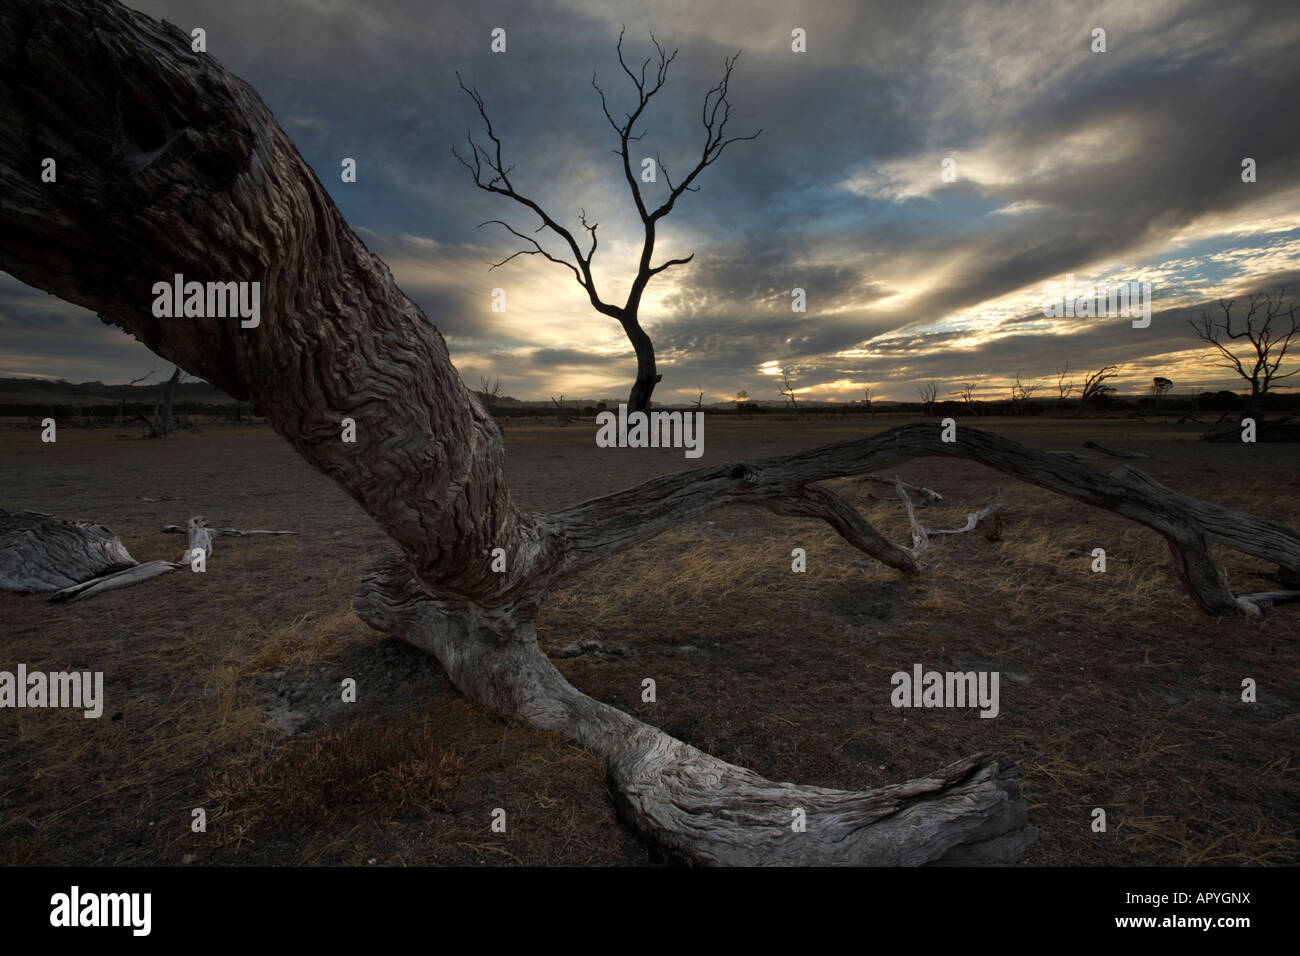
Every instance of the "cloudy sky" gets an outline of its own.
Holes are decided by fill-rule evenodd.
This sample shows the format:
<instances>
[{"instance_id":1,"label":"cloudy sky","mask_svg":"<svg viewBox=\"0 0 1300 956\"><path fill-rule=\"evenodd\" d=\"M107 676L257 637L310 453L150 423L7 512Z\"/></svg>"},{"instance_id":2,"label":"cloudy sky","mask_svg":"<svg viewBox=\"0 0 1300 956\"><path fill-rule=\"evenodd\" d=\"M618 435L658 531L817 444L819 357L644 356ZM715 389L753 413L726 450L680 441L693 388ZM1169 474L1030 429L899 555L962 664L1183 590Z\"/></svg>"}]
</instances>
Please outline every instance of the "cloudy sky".
<instances>
[{"instance_id":1,"label":"cloudy sky","mask_svg":"<svg viewBox=\"0 0 1300 956\"><path fill-rule=\"evenodd\" d=\"M488 270L522 244L486 219L503 218L529 234L539 223L526 209L477 189L450 151L483 128L454 71L482 93L518 189L578 233L580 209L601 226L594 273L603 299L622 303L634 273L641 228L592 80L593 70L619 118L635 95L614 54L621 26L629 61L651 54L650 31L676 55L665 87L650 103L633 156L660 154L673 178L700 158L700 103L728 57L743 49L732 77L730 133L760 137L731 145L660 225L656 259L695 254L694 261L653 278L641 310L665 376L655 399L723 401L744 388L753 398L779 400L775 373L784 365L807 399L915 399L918 382L980 382L980 397L1003 397L1014 376L1054 386L1057 369L1122 364L1121 390L1140 391L1157 374L1174 379L1176 391L1233 385L1210 361L1186 322L1208 303L1300 279L1300 130L1295 121L1300 75L1300 5L1242 2L984 3L709 0L432 3L422 0L131 0L137 10L207 34L208 52L256 88L357 231L444 334L465 380L497 376L514 397L625 398L635 366L619 324L595 313L569 272L534 255ZM0 374L122 382L160 363L129 336L0 272ZM1125 317L1044 317L1044 301L1070 277L1077 284L1153 283L1153 320L1145 329ZM357 183L341 183L341 158L357 159ZM506 312L492 312L492 288L506 289ZM491 52L493 28L506 30L506 52ZM792 289L806 289L806 312L792 312ZM1242 159L1255 159L1256 182L1242 182ZM649 202L667 193L662 179L644 187ZM791 51L794 29L806 31L806 52ZM1095 29L1105 29L1105 52L1093 52Z\"/></svg>"}]
</instances>

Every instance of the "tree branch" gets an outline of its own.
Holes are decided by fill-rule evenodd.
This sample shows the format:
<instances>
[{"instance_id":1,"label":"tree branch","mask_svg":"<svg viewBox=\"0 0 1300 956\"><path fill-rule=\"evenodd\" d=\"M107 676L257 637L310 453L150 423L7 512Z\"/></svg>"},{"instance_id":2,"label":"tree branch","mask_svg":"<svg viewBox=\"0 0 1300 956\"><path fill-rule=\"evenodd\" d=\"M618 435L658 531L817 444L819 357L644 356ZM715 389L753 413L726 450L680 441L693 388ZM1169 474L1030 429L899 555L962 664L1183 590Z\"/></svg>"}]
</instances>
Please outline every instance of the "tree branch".
<instances>
[{"instance_id":1,"label":"tree branch","mask_svg":"<svg viewBox=\"0 0 1300 956\"><path fill-rule=\"evenodd\" d=\"M497 262L491 263L489 271L500 267L521 255L532 255L539 254L550 261L568 268L573 274L579 285L587 288L583 278L577 267L571 263L553 256L549 253L532 237L520 233L503 220L488 220L479 224L479 228L489 224L498 224L502 226L513 235L533 245L533 249L520 250Z\"/></svg>"},{"instance_id":2,"label":"tree branch","mask_svg":"<svg viewBox=\"0 0 1300 956\"><path fill-rule=\"evenodd\" d=\"M1269 520L1177 494L1136 469L1123 469L1107 474L1080 463L1032 449L1000 436L964 427L957 442L944 442L935 425L919 424L899 427L868 438L835 444L795 455L722 465L664 476L612 495L594 499L542 518L548 532L550 574L554 580L724 504L768 504L816 481L887 469L912 458L932 456L966 458L1154 528L1165 537L1174 559L1174 569L1193 598L1208 612L1260 615L1260 607L1232 592L1209 549L1211 539L1300 573L1300 533Z\"/></svg>"},{"instance_id":3,"label":"tree branch","mask_svg":"<svg viewBox=\"0 0 1300 956\"><path fill-rule=\"evenodd\" d=\"M717 160L730 143L754 140L762 133L761 129L750 135L725 138L725 128L730 117L731 105L728 99L729 83L734 67L740 55L740 50L735 56L725 59L723 76L719 82L706 93L701 112L701 121L705 129L705 138L700 160L681 183L671 188L668 198L647 217L651 224L669 214L682 194L691 189L694 181L706 168ZM723 112L719 118L719 108Z\"/></svg>"},{"instance_id":4,"label":"tree branch","mask_svg":"<svg viewBox=\"0 0 1300 956\"><path fill-rule=\"evenodd\" d=\"M591 305L603 314L621 319L622 309L603 301L599 296L591 269L591 258L595 250L594 228L592 247L585 257L581 251L573 234L561 225L534 200L517 192L509 180L509 173L514 167L504 167L501 141L495 132L487 112L483 98L476 88L467 87L457 71L456 76L460 86L473 101L485 125L487 134L494 145L494 157L468 137L474 160L472 167L453 147L452 153L473 175L475 185L482 190L507 197L532 211L542 222L538 229L546 228L563 240L570 250L577 265L558 258L544 251L537 241L524 236L500 220L488 220L502 224L515 235L533 243L534 251L523 250L495 264L493 268L503 265L521 254L541 254L546 258L573 271L578 282L587 292ZM485 182L482 169L484 162L494 175Z\"/></svg>"}]
</instances>

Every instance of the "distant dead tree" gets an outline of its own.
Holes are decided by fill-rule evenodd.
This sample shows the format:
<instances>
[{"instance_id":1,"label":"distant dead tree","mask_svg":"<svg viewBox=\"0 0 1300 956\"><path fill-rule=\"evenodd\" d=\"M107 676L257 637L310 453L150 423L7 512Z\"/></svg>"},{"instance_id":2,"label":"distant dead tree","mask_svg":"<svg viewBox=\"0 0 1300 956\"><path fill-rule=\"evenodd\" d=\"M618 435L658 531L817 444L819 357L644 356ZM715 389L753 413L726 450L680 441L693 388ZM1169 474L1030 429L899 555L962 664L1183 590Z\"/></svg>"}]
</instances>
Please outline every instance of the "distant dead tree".
<instances>
[{"instance_id":1,"label":"distant dead tree","mask_svg":"<svg viewBox=\"0 0 1300 956\"><path fill-rule=\"evenodd\" d=\"M490 415L492 415L498 429L504 429L501 419L497 417L499 412L498 404L502 389L502 385L498 377L490 381L487 377L480 375L479 380L479 388L475 393Z\"/></svg>"},{"instance_id":2,"label":"distant dead tree","mask_svg":"<svg viewBox=\"0 0 1300 956\"><path fill-rule=\"evenodd\" d=\"M1029 400L1040 387L1037 383L1025 384L1019 372L1015 380L1011 387L1011 394L1014 413L1021 416L1026 415L1026 407Z\"/></svg>"},{"instance_id":3,"label":"distant dead tree","mask_svg":"<svg viewBox=\"0 0 1300 956\"><path fill-rule=\"evenodd\" d=\"M795 394L795 389L791 384L787 370L783 366L781 372L784 384L784 386L778 389L781 395L790 402L793 414L796 419L801 419L801 413L798 407Z\"/></svg>"},{"instance_id":4,"label":"distant dead tree","mask_svg":"<svg viewBox=\"0 0 1300 956\"><path fill-rule=\"evenodd\" d=\"M170 435L173 430L173 406L176 386L184 379L185 373L177 366L171 376L163 383L159 400L155 407L155 416L158 422L158 432L163 437Z\"/></svg>"},{"instance_id":5,"label":"distant dead tree","mask_svg":"<svg viewBox=\"0 0 1300 956\"><path fill-rule=\"evenodd\" d=\"M1218 354L1217 366L1231 370L1250 384L1251 390L1242 413L1242 418L1255 416L1261 399L1274 387L1274 382L1300 373L1300 367L1282 375L1277 373L1297 329L1297 304L1294 296L1286 297L1286 290L1284 286L1275 293L1256 293L1249 297L1246 313L1239 323L1235 323L1232 314L1235 300L1218 300L1224 316L1222 322L1215 320L1208 309L1204 310L1200 318L1189 320L1199 339L1214 348ZM1245 339L1241 346L1233 347L1230 342Z\"/></svg>"},{"instance_id":6,"label":"distant dead tree","mask_svg":"<svg viewBox=\"0 0 1300 956\"><path fill-rule=\"evenodd\" d=\"M557 400L556 396L551 396L551 400L556 407L556 415L557 419L561 425L567 425L569 418L569 412L564 405L564 397L562 393Z\"/></svg>"},{"instance_id":7,"label":"distant dead tree","mask_svg":"<svg viewBox=\"0 0 1300 956\"><path fill-rule=\"evenodd\" d=\"M1160 376L1155 376L1150 389L1157 405L1161 398L1169 392L1172 388L1174 383L1170 379Z\"/></svg>"},{"instance_id":8,"label":"distant dead tree","mask_svg":"<svg viewBox=\"0 0 1300 956\"><path fill-rule=\"evenodd\" d=\"M967 413L971 415L976 415L977 411L974 402L974 394L979 387L978 382L968 382L960 384L958 388L952 391L951 394L959 395L964 403Z\"/></svg>"},{"instance_id":9,"label":"distant dead tree","mask_svg":"<svg viewBox=\"0 0 1300 956\"><path fill-rule=\"evenodd\" d=\"M153 368L143 376L131 379L127 384L128 388L145 381L161 370L157 368ZM119 424L126 424L125 413L126 395L121 398L119 405L119 414L118 418Z\"/></svg>"},{"instance_id":10,"label":"distant dead tree","mask_svg":"<svg viewBox=\"0 0 1300 956\"><path fill-rule=\"evenodd\" d=\"M1107 365L1087 375L1079 388L1080 400L1077 416L1084 417L1090 404L1095 400L1114 391L1114 387L1105 383L1119 374L1120 367L1115 365Z\"/></svg>"},{"instance_id":11,"label":"distant dead tree","mask_svg":"<svg viewBox=\"0 0 1300 956\"><path fill-rule=\"evenodd\" d=\"M706 168L718 160L728 144L756 139L761 130L748 136L725 136L732 107L728 98L730 77L740 54L725 59L722 79L705 94L701 115L705 136L700 159L676 185L656 152L655 157L633 157L631 144L643 138L644 132L634 132L652 98L663 88L677 51L668 54L651 33L657 56L647 58L636 71L625 61L622 49L623 30L617 43L618 62L636 90L636 104L620 121L615 119L593 71L592 85L599 97L604 115L617 137L624 176L643 227L643 240L636 273L623 305L605 302L598 293L591 265L597 246L597 222L589 222L584 209L579 213L578 222L591 238L585 253L571 231L544 210L539 203L517 191L509 176L515 167L504 160L501 143L477 88L467 87L456 73L461 88L470 96L482 119L492 146L486 149L468 135L470 150L468 160L453 147L453 155L471 172L477 188L512 199L536 215L541 223L533 232L548 230L567 247L557 256L547 251L536 239L501 220L488 220L480 225L497 224L529 246L491 265L493 270L521 255L538 255L570 270L597 312L619 321L636 353L638 373L627 402L629 411L649 411L652 393L662 376L657 373L653 344L641 325L639 312L645 288L653 277L671 267L691 262L694 254L651 265L658 223L669 214L684 193L698 191L695 181ZM648 202L641 183L655 183L662 173L668 196L655 207ZM653 76L647 79L647 70L653 59L657 61Z\"/></svg>"},{"instance_id":12,"label":"distant dead tree","mask_svg":"<svg viewBox=\"0 0 1300 956\"><path fill-rule=\"evenodd\" d=\"M150 416L138 413L133 420L141 421L149 430L148 437L153 438L167 437L172 432L172 409L176 387L184 377L184 372L177 366L170 377L161 384L160 394L155 400L153 411Z\"/></svg>"},{"instance_id":13,"label":"distant dead tree","mask_svg":"<svg viewBox=\"0 0 1300 956\"><path fill-rule=\"evenodd\" d=\"M1014 863L1033 842L1017 770L1004 754L971 755L912 779L861 792L775 782L693 746L574 686L551 662L538 642L537 619L552 592L586 569L725 505L751 505L787 517L824 521L855 548L906 575L923 573L914 551L888 540L828 480L889 470L918 457L964 458L1141 523L1166 538L1180 583L1207 613L1261 616L1274 597L1232 592L1212 549L1227 546L1300 573L1300 533L1272 521L1179 494L1131 468L1105 472L969 426L954 444L926 421L793 454L690 468L547 513L521 508L507 480L504 443L453 364L436 315L426 316L344 220L326 189L252 87L227 71L218 58L192 51L188 33L110 0L5 0L0 51L0 92L9 133L0 137L0 264L15 278L93 311L148 344L158 354L238 400L251 400L273 429L363 508L394 546L362 578L352 606L362 622L432 654L467 701L558 736L604 762L608 789L621 820L662 859L704 865L890 865ZM147 306L153 281L176 274L262 277L262 324L247 330L225 318L159 319ZM33 159L52 142L77 178L77 189L52 189L33 173ZM340 440L339 421L355 418L355 444ZM804 832L792 831L792 808L809 822Z\"/></svg>"},{"instance_id":14,"label":"distant dead tree","mask_svg":"<svg viewBox=\"0 0 1300 956\"><path fill-rule=\"evenodd\" d=\"M939 388L939 384L934 381L919 383L916 387L917 392L920 397L923 404L924 414L928 416L932 414Z\"/></svg>"},{"instance_id":15,"label":"distant dead tree","mask_svg":"<svg viewBox=\"0 0 1300 956\"><path fill-rule=\"evenodd\" d=\"M702 407L704 392L702 385L697 384L698 396L695 405L695 409L698 411L702 411Z\"/></svg>"},{"instance_id":16,"label":"distant dead tree","mask_svg":"<svg viewBox=\"0 0 1300 956\"><path fill-rule=\"evenodd\" d=\"M496 406L502 390L502 386L499 377L490 381L486 376L479 376L479 388L476 394L489 412L495 414L497 410Z\"/></svg>"},{"instance_id":17,"label":"distant dead tree","mask_svg":"<svg viewBox=\"0 0 1300 956\"><path fill-rule=\"evenodd\" d=\"M1062 415L1068 398L1078 387L1076 380L1072 377L1068 361L1063 369L1057 369L1057 383L1058 395L1056 406L1058 416Z\"/></svg>"},{"instance_id":18,"label":"distant dead tree","mask_svg":"<svg viewBox=\"0 0 1300 956\"><path fill-rule=\"evenodd\" d=\"M872 401L872 394L873 390L870 386L863 389L864 393L864 406L867 411L871 413L874 419L874 407Z\"/></svg>"}]
</instances>

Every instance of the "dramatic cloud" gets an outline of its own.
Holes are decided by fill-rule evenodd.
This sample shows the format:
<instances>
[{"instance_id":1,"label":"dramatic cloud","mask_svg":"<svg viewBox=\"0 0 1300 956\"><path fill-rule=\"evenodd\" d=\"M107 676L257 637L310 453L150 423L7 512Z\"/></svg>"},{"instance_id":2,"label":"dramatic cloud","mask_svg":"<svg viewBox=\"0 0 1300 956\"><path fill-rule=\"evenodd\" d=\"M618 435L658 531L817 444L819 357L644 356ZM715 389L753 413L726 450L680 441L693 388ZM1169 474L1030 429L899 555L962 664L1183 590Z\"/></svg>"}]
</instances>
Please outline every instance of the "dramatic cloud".
<instances>
[{"instance_id":1,"label":"dramatic cloud","mask_svg":"<svg viewBox=\"0 0 1300 956\"><path fill-rule=\"evenodd\" d=\"M1015 377L1054 382L1056 368L1123 364L1122 388L1143 388L1156 373L1174 378L1177 389L1232 385L1198 346L1185 320L1211 302L1280 283L1300 271L1300 136L1290 118L1300 77L1300 9L1266 2L1043 3L801 4L731 0L645 4L587 0L547 3L297 2L134 0L148 14L207 31L209 52L256 87L353 225L447 338L457 366L472 386L490 376L516 397L625 396L635 365L619 324L595 313L570 273L534 254L488 269L525 245L491 218L531 235L537 218L508 200L478 191L450 148L467 155L466 133L486 142L480 119L455 74L482 93L517 186L580 234L579 211L601 224L595 274L603 298L621 303L635 271L641 229L591 79L594 70L616 117L628 108L630 86L613 53L622 26L629 61L646 57L651 32L677 54L668 83L646 114L639 154L660 155L674 177L699 159L702 96L719 78L724 58L744 48L732 79L730 132L759 139L732 144L659 226L655 260L695 253L695 261L654 278L641 308L664 372L661 401L694 400L697 382L714 401L746 388L754 397L776 399L775 373L785 366L808 397L852 401L868 386L878 398L913 399L918 381L980 381L992 396ZM157 363L141 346L87 314L6 279L0 286L0 373L121 381ZM1139 330L1123 319L1044 318L1045 290L1069 277L1091 283L1152 282L1155 299L1152 326ZM357 183L339 181L342 158L357 159ZM507 29L507 53L488 49L494 27ZM795 27L807 32L807 53L790 51ZM806 290L807 312L790 311L794 288ZM1245 158L1256 161L1257 182L1241 181ZM1095 28L1106 30L1106 52L1092 52ZM506 291L506 311L491 309L497 288ZM650 201L665 195L663 181L646 187ZM553 255L565 248L538 232Z\"/></svg>"}]
</instances>

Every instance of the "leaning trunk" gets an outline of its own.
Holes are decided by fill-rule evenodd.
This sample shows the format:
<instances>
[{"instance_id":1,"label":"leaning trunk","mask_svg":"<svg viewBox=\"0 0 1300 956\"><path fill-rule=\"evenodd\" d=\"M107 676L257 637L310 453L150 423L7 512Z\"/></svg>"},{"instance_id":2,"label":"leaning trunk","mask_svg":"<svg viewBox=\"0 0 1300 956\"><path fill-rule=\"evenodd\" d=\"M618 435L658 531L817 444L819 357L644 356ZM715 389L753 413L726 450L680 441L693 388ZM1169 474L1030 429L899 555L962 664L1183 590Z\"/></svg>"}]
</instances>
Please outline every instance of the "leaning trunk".
<instances>
[{"instance_id":1,"label":"leaning trunk","mask_svg":"<svg viewBox=\"0 0 1300 956\"><path fill-rule=\"evenodd\" d=\"M623 320L623 326L635 351L637 362L637 377L630 392L628 403L628 412L637 411L649 412L651 405L651 399L656 386L662 379L662 375L657 374L654 348L649 336L641 327L636 316L633 314Z\"/></svg>"}]
</instances>

